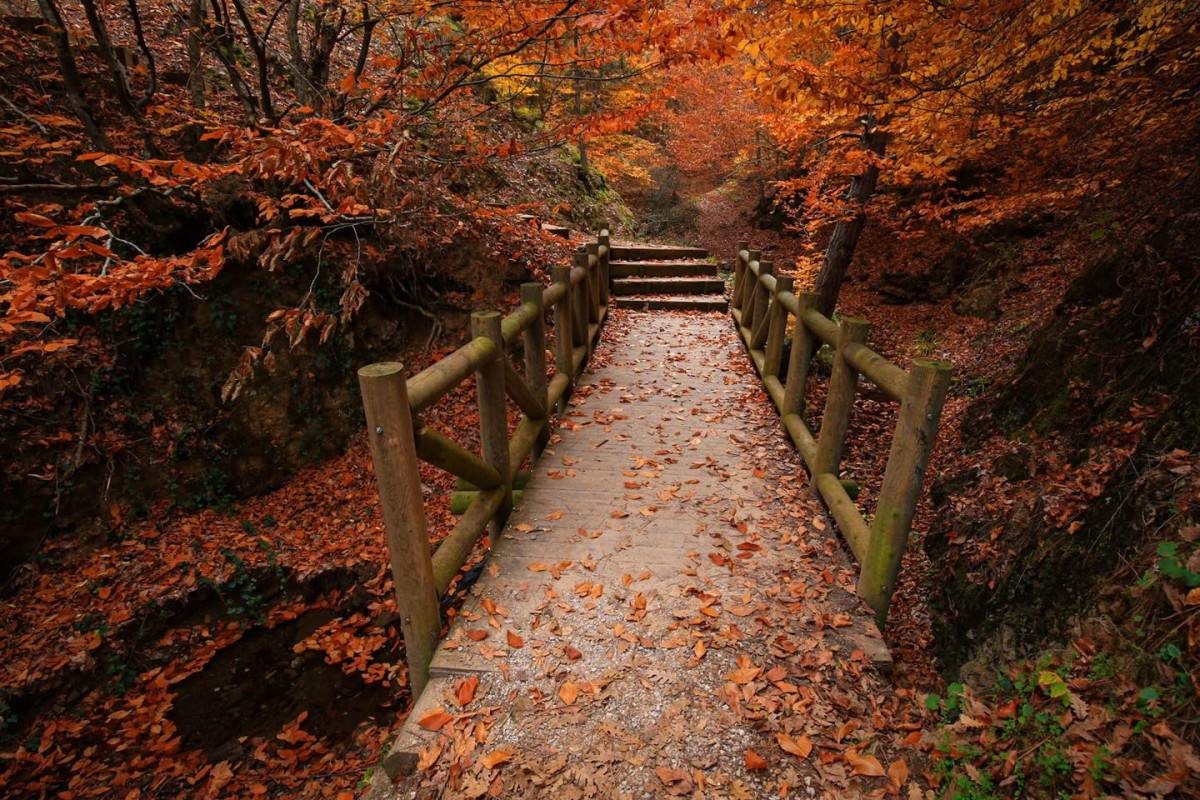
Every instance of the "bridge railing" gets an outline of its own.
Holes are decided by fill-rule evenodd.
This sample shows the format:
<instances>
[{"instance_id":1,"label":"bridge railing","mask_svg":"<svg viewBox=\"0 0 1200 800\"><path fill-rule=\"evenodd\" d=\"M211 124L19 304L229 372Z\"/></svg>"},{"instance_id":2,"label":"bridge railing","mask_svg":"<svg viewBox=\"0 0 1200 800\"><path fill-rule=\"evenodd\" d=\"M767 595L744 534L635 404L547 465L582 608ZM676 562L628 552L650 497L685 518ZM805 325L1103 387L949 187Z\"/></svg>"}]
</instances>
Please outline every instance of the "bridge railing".
<instances>
[{"instance_id":1,"label":"bridge railing","mask_svg":"<svg viewBox=\"0 0 1200 800\"><path fill-rule=\"evenodd\" d=\"M950 365L931 359L916 359L907 372L865 346L870 323L846 317L835 322L817 312L817 294L795 291L792 277L775 275L772 262L760 260L760 252L750 250L748 241L738 245L730 311L767 391L779 411L783 427L804 459L816 491L834 518L861 567L857 593L874 609L881 628L885 623L951 376ZM859 375L865 377L901 406L872 522L868 523L847 490L856 490L854 483L839 479L844 443L854 404ZM833 350L833 364L821 425L815 437L806 420L805 397L811 362L823 342ZM785 382L781 377L789 319L795 320Z\"/></svg>"},{"instance_id":2,"label":"bridge railing","mask_svg":"<svg viewBox=\"0 0 1200 800\"><path fill-rule=\"evenodd\" d=\"M369 365L358 370L369 440L380 496L413 696L419 696L428 679L428 667L441 632L440 601L490 523L493 537L501 532L513 505L513 483L528 456L536 460L550 439L551 410L563 411L576 381L593 351L608 312L609 236L607 228L600 231L597 242L574 255L574 266L554 266L552 284L522 283L520 307L503 317L498 311L475 312L471 318L472 341L415 375L406 378L404 365L393 361ZM448 471L477 489L472 502L432 556L419 469L420 459ZM480 456L422 422L422 413L474 375L481 446ZM553 311L554 360L547 364L547 314ZM523 356L523 374L512 365L509 354L519 337ZM508 397L521 412L515 432L509 437Z\"/></svg>"}]
</instances>

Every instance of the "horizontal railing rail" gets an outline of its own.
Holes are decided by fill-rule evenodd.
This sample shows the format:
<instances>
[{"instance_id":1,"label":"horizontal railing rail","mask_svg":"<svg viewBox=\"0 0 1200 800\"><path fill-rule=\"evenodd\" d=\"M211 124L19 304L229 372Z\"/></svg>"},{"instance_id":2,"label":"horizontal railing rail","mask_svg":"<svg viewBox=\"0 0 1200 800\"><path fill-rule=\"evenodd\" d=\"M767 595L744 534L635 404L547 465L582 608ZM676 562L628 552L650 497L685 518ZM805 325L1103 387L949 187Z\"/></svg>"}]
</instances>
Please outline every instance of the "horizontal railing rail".
<instances>
[{"instance_id":1,"label":"horizontal railing rail","mask_svg":"<svg viewBox=\"0 0 1200 800\"><path fill-rule=\"evenodd\" d=\"M552 284L522 283L520 305L505 317L493 310L471 315L471 341L415 375L405 378L405 365L392 361L362 367L359 376L372 455L380 496L413 696L419 696L429 678L429 665L441 630L440 601L490 524L494 538L501 532L513 507L513 485L527 458L536 460L550 440L552 410L563 413L576 381L595 347L608 313L610 235L605 225L596 242L574 255L574 266L554 266ZM424 461L453 474L474 490L455 527L431 554L418 461ZM422 422L421 414L473 376L475 380L481 449L478 455ZM547 360L547 312L552 312L555 343L553 364ZM523 352L523 374L512 365L507 353L520 338ZM522 416L510 438L507 398L511 398Z\"/></svg>"},{"instance_id":2,"label":"horizontal railing rail","mask_svg":"<svg viewBox=\"0 0 1200 800\"><path fill-rule=\"evenodd\" d=\"M761 253L740 242L736 259L730 311L766 390L779 411L783 428L800 453L819 497L824 502L861 567L857 591L875 612L879 626L884 627L951 376L950 365L931 359L917 359L907 372L865 346L870 323L847 317L835 322L816 311L817 294L795 291L792 277L775 275L772 262L761 260ZM872 520L869 524L851 495L857 484L840 479L840 465L860 375L868 379L901 407ZM812 359L823 343L833 350L833 363L821 425L815 436L806 420L805 397ZM794 323L785 381L781 376L790 318Z\"/></svg>"}]
</instances>

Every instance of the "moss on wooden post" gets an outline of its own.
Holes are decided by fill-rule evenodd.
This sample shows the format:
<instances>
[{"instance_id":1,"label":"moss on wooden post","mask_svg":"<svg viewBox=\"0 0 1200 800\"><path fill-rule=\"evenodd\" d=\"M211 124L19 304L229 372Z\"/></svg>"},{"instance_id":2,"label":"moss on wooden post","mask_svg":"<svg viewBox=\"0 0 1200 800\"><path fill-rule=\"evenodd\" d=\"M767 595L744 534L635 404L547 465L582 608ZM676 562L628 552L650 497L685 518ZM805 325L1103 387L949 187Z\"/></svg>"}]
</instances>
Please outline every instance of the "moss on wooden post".
<instances>
[{"instance_id":1,"label":"moss on wooden post","mask_svg":"<svg viewBox=\"0 0 1200 800\"><path fill-rule=\"evenodd\" d=\"M558 412L560 416L565 412L570 395L573 382L573 348L574 324L571 312L573 292L570 283L570 275L571 267L564 265L555 265L552 270L553 283L563 288L563 294L554 306L555 326L555 354L556 374L563 376L567 382L567 386L558 402Z\"/></svg>"},{"instance_id":2,"label":"moss on wooden post","mask_svg":"<svg viewBox=\"0 0 1200 800\"><path fill-rule=\"evenodd\" d=\"M525 363L525 378L530 389L546 411L533 453L535 459L541 454L550 439L550 428L547 385L546 328L543 301L543 287L539 282L522 283L520 291L522 303L536 307L533 322L522 332Z\"/></svg>"},{"instance_id":3,"label":"moss on wooden post","mask_svg":"<svg viewBox=\"0 0 1200 800\"><path fill-rule=\"evenodd\" d=\"M839 339L819 434L815 462L813 466L814 476L827 473L838 476L845 437L854 403L858 374L843 356L842 349L851 342L864 342L871 326L864 320L844 318L839 325Z\"/></svg>"},{"instance_id":4,"label":"moss on wooden post","mask_svg":"<svg viewBox=\"0 0 1200 800\"><path fill-rule=\"evenodd\" d=\"M763 373L763 379L778 375L782 359L788 312L777 298L780 294L792 292L794 284L793 278L789 276L778 276L776 286L776 299L771 305L768 322L768 328Z\"/></svg>"},{"instance_id":5,"label":"moss on wooden post","mask_svg":"<svg viewBox=\"0 0 1200 800\"><path fill-rule=\"evenodd\" d=\"M358 372L368 431L368 435L384 519L393 580L401 621L413 697L419 697L428 680L430 662L441 631L439 604L433 576L428 532L409 402L403 364L391 362L365 366Z\"/></svg>"},{"instance_id":6,"label":"moss on wooden post","mask_svg":"<svg viewBox=\"0 0 1200 800\"><path fill-rule=\"evenodd\" d=\"M866 563L862 565L858 588L859 594L875 611L879 627L884 626L935 437L953 369L947 363L929 359L917 359L910 370L907 391L901 405L891 449L878 499Z\"/></svg>"},{"instance_id":7,"label":"moss on wooden post","mask_svg":"<svg viewBox=\"0 0 1200 800\"><path fill-rule=\"evenodd\" d=\"M780 413L784 417L794 413L804 417L806 388L812 356L816 349L814 335L803 322L804 315L807 310L816 306L819 295L814 292L799 292L797 298L799 311L793 330L792 348L790 352L785 390L784 403Z\"/></svg>"},{"instance_id":8,"label":"moss on wooden post","mask_svg":"<svg viewBox=\"0 0 1200 800\"><path fill-rule=\"evenodd\" d=\"M498 348L497 356L480 367L476 374L476 389L483 460L505 478L505 496L493 518L493 535L498 537L512 508L508 439L508 420L505 385L504 352L501 328L502 315L497 311L474 312L471 317L471 330L474 337L491 339Z\"/></svg>"}]
</instances>

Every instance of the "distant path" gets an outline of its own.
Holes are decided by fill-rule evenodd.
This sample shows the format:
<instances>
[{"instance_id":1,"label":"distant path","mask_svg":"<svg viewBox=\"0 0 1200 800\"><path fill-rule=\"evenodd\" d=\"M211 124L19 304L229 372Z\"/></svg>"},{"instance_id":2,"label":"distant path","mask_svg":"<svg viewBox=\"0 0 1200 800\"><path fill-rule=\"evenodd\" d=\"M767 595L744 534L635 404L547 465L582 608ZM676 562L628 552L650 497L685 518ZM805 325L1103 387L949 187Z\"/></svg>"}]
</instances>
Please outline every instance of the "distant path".
<instances>
[{"instance_id":1,"label":"distant path","mask_svg":"<svg viewBox=\"0 0 1200 800\"><path fill-rule=\"evenodd\" d=\"M904 707L871 664L888 656L854 593L855 575L829 523L805 486L806 476L753 372L729 318L718 314L618 311L611 320L556 440L537 465L524 497L432 665L433 678L395 747L399 753L423 754L432 765L392 787L381 773L374 781L376 797L476 797L498 780L492 796L558 798L692 796L689 786L704 782L708 797L777 797L782 783L841 797L884 788L887 778L853 776L859 749L887 767L901 757L900 730L874 730L875 720L895 721ZM473 677L480 682L469 706L459 708L454 693ZM790 735L800 751L816 746L806 758L783 752L777 733ZM447 771L457 757L467 766L456 784L446 787ZM747 747L767 762L766 769L747 770ZM436 733L414 723L447 723ZM429 716L441 706L450 717Z\"/></svg>"}]
</instances>

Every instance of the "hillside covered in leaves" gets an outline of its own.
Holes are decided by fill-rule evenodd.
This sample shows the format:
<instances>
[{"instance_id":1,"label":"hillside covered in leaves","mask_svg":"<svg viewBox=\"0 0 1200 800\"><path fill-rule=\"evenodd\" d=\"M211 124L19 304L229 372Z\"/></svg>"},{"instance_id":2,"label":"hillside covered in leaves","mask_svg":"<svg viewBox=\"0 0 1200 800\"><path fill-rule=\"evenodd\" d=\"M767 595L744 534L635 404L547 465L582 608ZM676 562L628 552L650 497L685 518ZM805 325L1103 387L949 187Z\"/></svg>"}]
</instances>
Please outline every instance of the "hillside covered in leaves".
<instances>
[{"instance_id":1,"label":"hillside covered in leaves","mask_svg":"<svg viewBox=\"0 0 1200 800\"><path fill-rule=\"evenodd\" d=\"M0 487L0 783L6 797L350 797L364 786L411 701L354 370L376 360L401 360L414 372L466 342L471 310L512 307L520 281L545 280L587 233L608 222L617 236L701 243L727 264L745 238L835 313L872 321L871 347L900 364L931 355L956 371L886 637L896 660L894 718L924 755L873 792L918 797L1200 797L1200 204L1200 5L1192 0L991 0L982 3L515 0L9 0L0 11ZM881 478L895 409L863 396L843 463L869 513ZM422 472L433 542L450 530L451 475ZM474 398L463 388L428 418L475 446ZM542 221L574 229L571 241L542 230Z\"/></svg>"}]
</instances>

